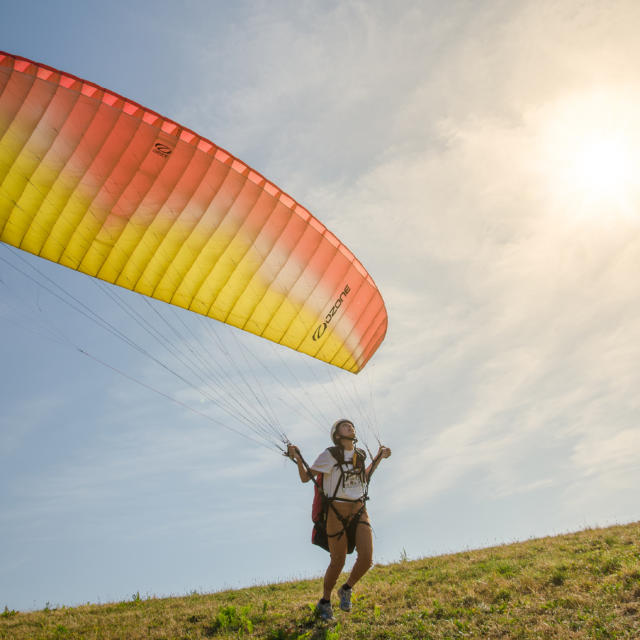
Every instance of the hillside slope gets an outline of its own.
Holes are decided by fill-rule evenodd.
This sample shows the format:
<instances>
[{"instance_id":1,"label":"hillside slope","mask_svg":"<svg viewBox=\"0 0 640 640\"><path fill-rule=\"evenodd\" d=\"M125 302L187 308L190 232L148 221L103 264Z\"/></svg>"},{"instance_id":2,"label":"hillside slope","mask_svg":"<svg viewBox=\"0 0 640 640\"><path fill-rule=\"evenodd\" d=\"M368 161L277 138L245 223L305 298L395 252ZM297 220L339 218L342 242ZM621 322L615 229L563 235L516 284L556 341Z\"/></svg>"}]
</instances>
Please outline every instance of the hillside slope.
<instances>
[{"instance_id":1,"label":"hillside slope","mask_svg":"<svg viewBox=\"0 0 640 640\"><path fill-rule=\"evenodd\" d=\"M138 595L123 603L51 609L26 614L5 609L0 615L0 638L15 640L29 639L180 640L210 638L326 639L507 638L552 638L557 639L592 638L640 638L640 522L461 553L374 567L357 588L352 614L341 613L335 606L337 622L329 627L315 622L311 611L320 591L320 579L275 584L206 595L195 593L186 597L141 599Z\"/></svg>"}]
</instances>

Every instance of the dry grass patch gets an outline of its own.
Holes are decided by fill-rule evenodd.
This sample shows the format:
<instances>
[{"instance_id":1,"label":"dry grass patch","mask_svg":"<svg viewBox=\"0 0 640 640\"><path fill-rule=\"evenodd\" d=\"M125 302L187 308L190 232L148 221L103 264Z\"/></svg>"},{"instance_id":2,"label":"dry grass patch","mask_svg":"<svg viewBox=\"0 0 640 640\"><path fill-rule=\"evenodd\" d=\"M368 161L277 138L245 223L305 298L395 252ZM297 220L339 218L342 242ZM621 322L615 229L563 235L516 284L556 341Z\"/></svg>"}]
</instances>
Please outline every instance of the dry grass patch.
<instances>
[{"instance_id":1,"label":"dry grass patch","mask_svg":"<svg viewBox=\"0 0 640 640\"><path fill-rule=\"evenodd\" d=\"M478 638L487 639L549 638L554 640L640 638L640 523L593 530L456 554L375 567L356 589L351 615L336 611L337 624L328 626L316 622L312 611L321 589L321 580L306 580L210 594L193 594L179 598L140 598L138 594L126 602L68 608L64 607L28 613L15 612L6 607L0 615L0 639L23 640L193 640L207 638L265 638L269 640L430 639Z\"/></svg>"}]
</instances>

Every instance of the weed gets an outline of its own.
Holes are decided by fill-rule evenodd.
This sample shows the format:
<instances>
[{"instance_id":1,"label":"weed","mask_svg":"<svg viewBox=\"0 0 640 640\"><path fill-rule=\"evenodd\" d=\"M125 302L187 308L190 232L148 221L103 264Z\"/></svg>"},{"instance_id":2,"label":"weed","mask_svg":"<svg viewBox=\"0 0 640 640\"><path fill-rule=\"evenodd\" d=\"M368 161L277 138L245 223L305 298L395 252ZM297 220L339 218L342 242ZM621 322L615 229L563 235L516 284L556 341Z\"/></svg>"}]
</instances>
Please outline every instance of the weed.
<instances>
[{"instance_id":1,"label":"weed","mask_svg":"<svg viewBox=\"0 0 640 640\"><path fill-rule=\"evenodd\" d=\"M600 570L603 575L608 575L617 572L621 567L621 562L619 558L613 557L605 560L601 565Z\"/></svg>"},{"instance_id":2,"label":"weed","mask_svg":"<svg viewBox=\"0 0 640 640\"><path fill-rule=\"evenodd\" d=\"M212 624L207 629L208 635L213 635L221 630L226 631L238 631L241 637L244 632L253 633L253 623L248 616L250 607L246 606L238 609L235 606L229 605L221 608L216 615Z\"/></svg>"},{"instance_id":3,"label":"weed","mask_svg":"<svg viewBox=\"0 0 640 640\"><path fill-rule=\"evenodd\" d=\"M324 640L340 640L340 633L341 625L337 624L335 628L336 629L330 630L331 629L326 629L324 637Z\"/></svg>"},{"instance_id":4,"label":"weed","mask_svg":"<svg viewBox=\"0 0 640 640\"><path fill-rule=\"evenodd\" d=\"M558 565L553 571L550 580L551 584L555 586L559 586L563 585L566 579L567 567L564 565Z\"/></svg>"},{"instance_id":5,"label":"weed","mask_svg":"<svg viewBox=\"0 0 640 640\"><path fill-rule=\"evenodd\" d=\"M445 607L437 600L433 600L433 608L430 612L427 610L423 611L426 615L436 619L442 619L446 617L447 613Z\"/></svg>"},{"instance_id":6,"label":"weed","mask_svg":"<svg viewBox=\"0 0 640 640\"><path fill-rule=\"evenodd\" d=\"M497 573L503 576L509 577L515 575L516 569L513 564L504 562L496 564L496 569Z\"/></svg>"},{"instance_id":7,"label":"weed","mask_svg":"<svg viewBox=\"0 0 640 640\"><path fill-rule=\"evenodd\" d=\"M511 599L511 593L506 589L500 589L493 595L493 602L496 604L507 602Z\"/></svg>"},{"instance_id":8,"label":"weed","mask_svg":"<svg viewBox=\"0 0 640 640\"><path fill-rule=\"evenodd\" d=\"M71 632L68 628L61 624L58 624L55 628L53 632L52 639L55 640L61 640L72 637Z\"/></svg>"}]
</instances>

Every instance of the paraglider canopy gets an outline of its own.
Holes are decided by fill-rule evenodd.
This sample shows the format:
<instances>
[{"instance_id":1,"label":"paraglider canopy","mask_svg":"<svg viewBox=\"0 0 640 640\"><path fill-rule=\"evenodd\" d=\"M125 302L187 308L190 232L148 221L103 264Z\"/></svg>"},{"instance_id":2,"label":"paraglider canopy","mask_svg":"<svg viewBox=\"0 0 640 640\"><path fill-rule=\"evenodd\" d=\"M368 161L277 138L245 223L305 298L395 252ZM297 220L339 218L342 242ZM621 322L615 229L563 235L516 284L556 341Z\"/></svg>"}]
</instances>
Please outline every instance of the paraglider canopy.
<instances>
[{"instance_id":1,"label":"paraglider canopy","mask_svg":"<svg viewBox=\"0 0 640 640\"><path fill-rule=\"evenodd\" d=\"M384 339L388 318L382 298L370 275L348 248L302 206L256 171L204 137L128 99L76 76L0 51L0 241L122 287L216 319L355 373L362 369Z\"/></svg>"}]
</instances>

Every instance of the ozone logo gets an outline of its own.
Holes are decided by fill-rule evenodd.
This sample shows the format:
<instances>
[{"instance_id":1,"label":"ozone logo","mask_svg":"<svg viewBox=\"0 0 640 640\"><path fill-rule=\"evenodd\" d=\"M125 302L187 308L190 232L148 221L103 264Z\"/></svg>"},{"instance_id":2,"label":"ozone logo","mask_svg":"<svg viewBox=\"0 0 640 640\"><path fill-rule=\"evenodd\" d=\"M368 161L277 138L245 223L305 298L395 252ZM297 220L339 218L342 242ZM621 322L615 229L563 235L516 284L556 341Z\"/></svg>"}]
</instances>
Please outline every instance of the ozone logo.
<instances>
[{"instance_id":1,"label":"ozone logo","mask_svg":"<svg viewBox=\"0 0 640 640\"><path fill-rule=\"evenodd\" d=\"M158 155L162 157L167 157L171 154L172 150L169 146L159 142L156 142L152 151Z\"/></svg>"},{"instance_id":2,"label":"ozone logo","mask_svg":"<svg viewBox=\"0 0 640 640\"><path fill-rule=\"evenodd\" d=\"M327 328L346 297L350 293L350 288L348 284L346 284L343 290L322 323L316 328L312 336L313 341L319 340L324 334Z\"/></svg>"},{"instance_id":3,"label":"ozone logo","mask_svg":"<svg viewBox=\"0 0 640 640\"><path fill-rule=\"evenodd\" d=\"M323 322L322 324L318 326L313 335L313 341L316 341L321 338L324 333L326 330L327 326L327 322Z\"/></svg>"}]
</instances>

